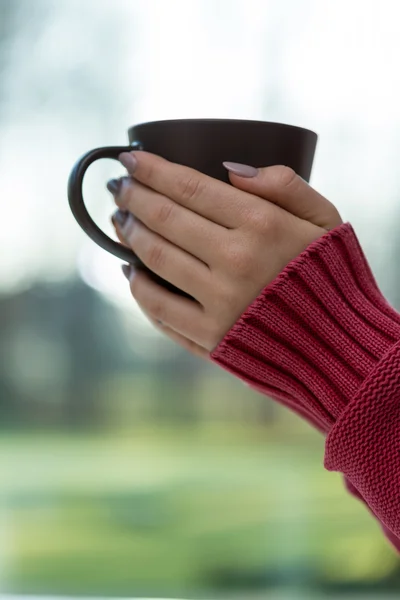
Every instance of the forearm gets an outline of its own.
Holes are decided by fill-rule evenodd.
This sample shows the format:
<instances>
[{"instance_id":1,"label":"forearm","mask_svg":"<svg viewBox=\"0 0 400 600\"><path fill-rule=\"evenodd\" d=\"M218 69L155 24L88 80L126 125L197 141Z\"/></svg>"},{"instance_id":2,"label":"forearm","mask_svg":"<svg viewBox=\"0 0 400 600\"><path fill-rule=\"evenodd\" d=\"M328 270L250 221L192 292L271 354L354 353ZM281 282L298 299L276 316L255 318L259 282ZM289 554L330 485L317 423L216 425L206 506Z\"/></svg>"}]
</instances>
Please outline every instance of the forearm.
<instances>
[{"instance_id":1,"label":"forearm","mask_svg":"<svg viewBox=\"0 0 400 600\"><path fill-rule=\"evenodd\" d=\"M331 470L341 471L360 493L380 521L396 536L400 536L400 380L400 316L386 301L379 290L351 226L346 223L316 241L286 268L256 299L212 354L213 360L255 388L285 404L304 417L327 435L325 466Z\"/></svg>"}]
</instances>

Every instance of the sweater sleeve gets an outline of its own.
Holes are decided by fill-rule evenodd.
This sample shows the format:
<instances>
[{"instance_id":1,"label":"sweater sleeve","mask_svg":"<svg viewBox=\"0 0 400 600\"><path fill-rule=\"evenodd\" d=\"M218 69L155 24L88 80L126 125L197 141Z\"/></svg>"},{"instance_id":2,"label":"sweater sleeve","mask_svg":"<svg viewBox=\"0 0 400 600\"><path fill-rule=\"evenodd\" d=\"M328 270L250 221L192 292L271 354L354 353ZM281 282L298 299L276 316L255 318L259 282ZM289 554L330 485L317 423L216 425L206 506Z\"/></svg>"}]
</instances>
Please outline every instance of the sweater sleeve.
<instances>
[{"instance_id":1,"label":"sweater sleeve","mask_svg":"<svg viewBox=\"0 0 400 600\"><path fill-rule=\"evenodd\" d=\"M400 316L384 298L378 287L352 227L347 223L325 234L289 264L277 278L263 290L211 354L212 360L256 389L288 406L326 434L325 468L343 473L350 485L381 522L388 536L400 537Z\"/></svg>"}]
</instances>

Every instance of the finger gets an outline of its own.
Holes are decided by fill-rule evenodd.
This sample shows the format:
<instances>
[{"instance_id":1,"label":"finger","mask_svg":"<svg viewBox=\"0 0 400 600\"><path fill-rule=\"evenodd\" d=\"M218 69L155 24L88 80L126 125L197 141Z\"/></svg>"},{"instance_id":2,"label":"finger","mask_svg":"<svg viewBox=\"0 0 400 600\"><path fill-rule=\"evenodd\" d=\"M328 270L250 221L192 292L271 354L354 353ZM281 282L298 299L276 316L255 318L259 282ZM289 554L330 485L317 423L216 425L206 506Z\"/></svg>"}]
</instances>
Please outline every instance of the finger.
<instances>
[{"instance_id":1,"label":"finger","mask_svg":"<svg viewBox=\"0 0 400 600\"><path fill-rule=\"evenodd\" d=\"M188 339L209 351L213 349L213 340L210 341L209 330L203 310L199 304L192 300L177 295L157 284L143 271L136 271L131 267L124 266L124 272L128 276L132 295L145 313L154 321L159 321L182 336ZM129 268L129 273L125 272Z\"/></svg>"},{"instance_id":2,"label":"finger","mask_svg":"<svg viewBox=\"0 0 400 600\"><path fill-rule=\"evenodd\" d=\"M111 222L114 226L117 237L120 243L126 247L129 247L122 234L120 230L120 227L127 217L127 213L123 213L122 211L118 210L111 216Z\"/></svg>"},{"instance_id":3,"label":"finger","mask_svg":"<svg viewBox=\"0 0 400 600\"><path fill-rule=\"evenodd\" d=\"M233 172L229 173L231 183L237 188L265 199L279 206L294 215L325 229L332 229L342 223L342 219L334 205L310 186L289 167L281 166L272 166L264 168L260 168L255 176L239 176Z\"/></svg>"},{"instance_id":4,"label":"finger","mask_svg":"<svg viewBox=\"0 0 400 600\"><path fill-rule=\"evenodd\" d=\"M150 230L130 214L120 232L130 247L136 255L149 270L188 294L203 304L205 294L210 288L210 270L205 264Z\"/></svg>"},{"instance_id":5,"label":"finger","mask_svg":"<svg viewBox=\"0 0 400 600\"><path fill-rule=\"evenodd\" d=\"M210 361L210 353L204 348L192 341L186 338L167 326L154 320L154 319L148 317L153 326L167 337L190 353L196 356L205 360ZM146 314L144 310L144 314Z\"/></svg>"},{"instance_id":6,"label":"finger","mask_svg":"<svg viewBox=\"0 0 400 600\"><path fill-rule=\"evenodd\" d=\"M249 202L254 201L253 195L240 194L230 185L201 173L191 168L170 162L158 156L142 151L121 154L119 159L134 179L154 190L170 198L179 204L215 223L228 228L239 227L244 221Z\"/></svg>"},{"instance_id":7,"label":"finger","mask_svg":"<svg viewBox=\"0 0 400 600\"><path fill-rule=\"evenodd\" d=\"M123 178L116 201L151 230L159 234L164 238L207 264L211 263L220 250L222 236L226 233L226 229L218 225L182 206L165 196L130 178Z\"/></svg>"}]
</instances>

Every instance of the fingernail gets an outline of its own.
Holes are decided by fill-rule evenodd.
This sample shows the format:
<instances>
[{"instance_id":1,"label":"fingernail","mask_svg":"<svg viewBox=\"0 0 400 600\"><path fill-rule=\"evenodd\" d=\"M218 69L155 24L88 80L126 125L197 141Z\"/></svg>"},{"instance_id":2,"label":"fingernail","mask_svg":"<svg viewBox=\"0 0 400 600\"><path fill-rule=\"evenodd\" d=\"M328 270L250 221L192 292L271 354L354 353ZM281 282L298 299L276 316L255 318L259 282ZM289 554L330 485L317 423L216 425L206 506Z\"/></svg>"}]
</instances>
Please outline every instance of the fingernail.
<instances>
[{"instance_id":1,"label":"fingernail","mask_svg":"<svg viewBox=\"0 0 400 600\"><path fill-rule=\"evenodd\" d=\"M258 169L252 166L231 162L223 162L223 166L229 171L236 175L241 177L250 178L255 177L258 173Z\"/></svg>"},{"instance_id":2,"label":"fingernail","mask_svg":"<svg viewBox=\"0 0 400 600\"><path fill-rule=\"evenodd\" d=\"M131 265L125 264L121 266L122 270L122 271L125 277L129 280L130 276Z\"/></svg>"},{"instance_id":3,"label":"fingernail","mask_svg":"<svg viewBox=\"0 0 400 600\"><path fill-rule=\"evenodd\" d=\"M107 186L108 191L115 197L118 195L121 187L122 183L121 179L112 179L108 181Z\"/></svg>"},{"instance_id":4,"label":"fingernail","mask_svg":"<svg viewBox=\"0 0 400 600\"><path fill-rule=\"evenodd\" d=\"M128 211L117 210L112 216L111 218L114 225L114 226L118 225L119 227L123 227L129 215Z\"/></svg>"},{"instance_id":5,"label":"fingernail","mask_svg":"<svg viewBox=\"0 0 400 600\"><path fill-rule=\"evenodd\" d=\"M121 232L126 241L128 241L128 239L132 233L135 223L135 219L132 214L129 213L122 226L121 227Z\"/></svg>"},{"instance_id":6,"label":"fingernail","mask_svg":"<svg viewBox=\"0 0 400 600\"><path fill-rule=\"evenodd\" d=\"M134 173L135 170L137 165L137 160L135 156L131 153L126 152L119 155L118 159L121 163L127 170L130 174Z\"/></svg>"},{"instance_id":7,"label":"fingernail","mask_svg":"<svg viewBox=\"0 0 400 600\"><path fill-rule=\"evenodd\" d=\"M133 266L128 264L124 264L121 268L124 275L130 282L132 282L134 277L135 277L136 272L134 267Z\"/></svg>"}]
</instances>

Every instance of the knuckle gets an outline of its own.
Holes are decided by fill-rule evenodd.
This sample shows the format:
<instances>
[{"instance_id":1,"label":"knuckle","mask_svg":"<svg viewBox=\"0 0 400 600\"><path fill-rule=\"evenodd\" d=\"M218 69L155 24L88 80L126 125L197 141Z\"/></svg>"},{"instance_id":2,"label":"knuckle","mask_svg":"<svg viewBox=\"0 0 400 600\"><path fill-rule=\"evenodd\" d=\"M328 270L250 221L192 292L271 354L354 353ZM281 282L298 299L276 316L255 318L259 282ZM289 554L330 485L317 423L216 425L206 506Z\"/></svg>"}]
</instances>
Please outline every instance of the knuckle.
<instances>
[{"instance_id":1,"label":"knuckle","mask_svg":"<svg viewBox=\"0 0 400 600\"><path fill-rule=\"evenodd\" d=\"M275 235L277 231L279 222L279 215L273 210L268 210L262 215L260 215L257 228L260 233L261 231L263 235L267 234L270 236Z\"/></svg>"},{"instance_id":2,"label":"knuckle","mask_svg":"<svg viewBox=\"0 0 400 600\"><path fill-rule=\"evenodd\" d=\"M157 167L154 160L147 160L142 162L140 166L141 174L141 180L145 183L150 183L154 180L157 173Z\"/></svg>"},{"instance_id":3,"label":"knuckle","mask_svg":"<svg viewBox=\"0 0 400 600\"><path fill-rule=\"evenodd\" d=\"M200 178L195 173L186 177L180 181L178 185L181 197L184 202L190 202L198 198L201 194L204 188L204 184Z\"/></svg>"},{"instance_id":4,"label":"knuckle","mask_svg":"<svg viewBox=\"0 0 400 600\"><path fill-rule=\"evenodd\" d=\"M329 213L327 221L329 223L329 227L330 229L334 228L338 226L342 223L342 219L340 214L336 207L331 203L329 201Z\"/></svg>"},{"instance_id":5,"label":"knuckle","mask_svg":"<svg viewBox=\"0 0 400 600\"><path fill-rule=\"evenodd\" d=\"M162 202L155 211L156 215L156 221L162 224L168 223L172 220L174 212L174 206L172 202Z\"/></svg>"},{"instance_id":6,"label":"knuckle","mask_svg":"<svg viewBox=\"0 0 400 600\"><path fill-rule=\"evenodd\" d=\"M246 220L246 227L252 230L260 231L264 232L270 229L272 223L273 217L273 212L265 202L259 210L254 210L249 213Z\"/></svg>"},{"instance_id":7,"label":"knuckle","mask_svg":"<svg viewBox=\"0 0 400 600\"><path fill-rule=\"evenodd\" d=\"M287 166L281 165L274 167L274 177L275 185L279 188L287 188L292 186L297 179L297 175L295 171L291 168Z\"/></svg>"},{"instance_id":8,"label":"knuckle","mask_svg":"<svg viewBox=\"0 0 400 600\"><path fill-rule=\"evenodd\" d=\"M245 244L241 243L236 243L230 245L228 253L228 259L231 267L236 274L241 277L248 275L252 265L253 259L251 255L250 251Z\"/></svg>"},{"instance_id":9,"label":"knuckle","mask_svg":"<svg viewBox=\"0 0 400 600\"><path fill-rule=\"evenodd\" d=\"M164 249L160 243L156 242L149 247L147 251L146 262L148 267L152 270L156 272L160 271L165 263L165 253Z\"/></svg>"}]
</instances>

